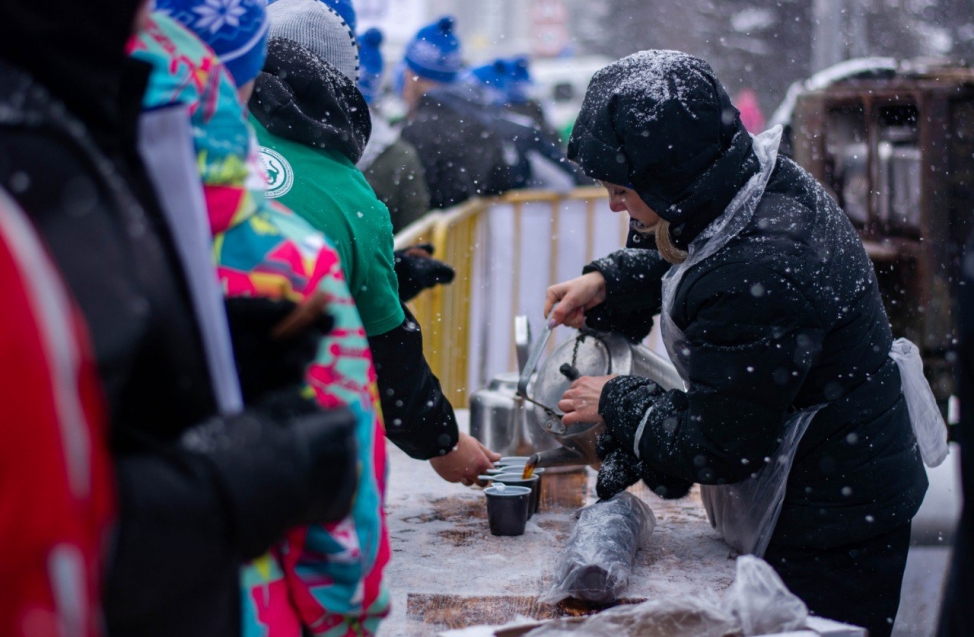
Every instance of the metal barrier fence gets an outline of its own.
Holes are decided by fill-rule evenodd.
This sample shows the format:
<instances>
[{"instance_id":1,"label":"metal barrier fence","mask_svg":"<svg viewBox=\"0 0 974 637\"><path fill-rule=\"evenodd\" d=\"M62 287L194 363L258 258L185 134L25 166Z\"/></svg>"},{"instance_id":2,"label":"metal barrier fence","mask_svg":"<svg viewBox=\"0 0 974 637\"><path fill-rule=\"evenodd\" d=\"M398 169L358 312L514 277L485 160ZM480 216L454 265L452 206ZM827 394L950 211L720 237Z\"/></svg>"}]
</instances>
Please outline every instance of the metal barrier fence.
<instances>
[{"instance_id":1,"label":"metal barrier fence","mask_svg":"<svg viewBox=\"0 0 974 637\"><path fill-rule=\"evenodd\" d=\"M409 303L424 333L424 351L448 398L458 407L466 406L469 393L485 385L495 374L516 369L513 332L515 315L526 314L536 331L541 327L545 289L551 284L581 275L582 265L625 244L629 215L609 213L606 191L600 188L580 188L567 193L540 191L513 191L499 198L470 200L451 210L432 213L403 230L395 238L396 250L424 241L434 244L435 256L456 268L455 282L427 290ZM573 332L560 327L552 337L552 346Z\"/></svg>"}]
</instances>

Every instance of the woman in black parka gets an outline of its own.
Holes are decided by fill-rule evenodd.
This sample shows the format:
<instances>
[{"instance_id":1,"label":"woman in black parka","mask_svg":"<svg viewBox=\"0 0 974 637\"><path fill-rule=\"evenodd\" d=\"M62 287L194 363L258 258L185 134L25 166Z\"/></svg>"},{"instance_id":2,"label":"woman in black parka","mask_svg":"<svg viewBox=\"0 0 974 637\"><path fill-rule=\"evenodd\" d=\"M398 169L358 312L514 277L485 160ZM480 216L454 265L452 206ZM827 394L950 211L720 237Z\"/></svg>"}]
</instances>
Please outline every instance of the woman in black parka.
<instances>
[{"instance_id":1,"label":"woman in black parka","mask_svg":"<svg viewBox=\"0 0 974 637\"><path fill-rule=\"evenodd\" d=\"M604 419L610 433L599 446L605 460L597 482L600 497L609 497L641 478L663 497L681 497L694 482L704 485L742 485L774 458L782 458L780 443L802 413L811 420L794 453L783 504L764 556L813 613L867 627L873 637L890 634L898 603L912 520L928 487L895 364L888 356L893 339L871 264L853 227L835 202L807 172L777 153L779 129L751 138L720 82L706 62L675 51L646 51L609 65L593 77L571 137L568 155L609 190L611 210L629 212L635 230L655 233L659 250L627 248L586 266L583 276L549 288L546 305L552 322L580 326L586 312L616 319L622 331L633 334L633 320L649 325L661 308L668 350L687 382L687 391L663 391L649 379L628 376L578 379L559 404L567 423Z\"/></svg>"}]
</instances>

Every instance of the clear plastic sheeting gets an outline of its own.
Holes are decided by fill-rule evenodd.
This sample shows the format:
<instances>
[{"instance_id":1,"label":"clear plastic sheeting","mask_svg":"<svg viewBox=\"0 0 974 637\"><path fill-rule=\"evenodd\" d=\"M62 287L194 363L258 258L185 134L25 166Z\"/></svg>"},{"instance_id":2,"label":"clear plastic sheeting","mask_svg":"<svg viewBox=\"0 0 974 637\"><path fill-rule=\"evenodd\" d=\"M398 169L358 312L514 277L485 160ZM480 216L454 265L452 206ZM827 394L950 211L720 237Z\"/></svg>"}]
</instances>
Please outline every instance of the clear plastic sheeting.
<instances>
[{"instance_id":1,"label":"clear plastic sheeting","mask_svg":"<svg viewBox=\"0 0 974 637\"><path fill-rule=\"evenodd\" d=\"M898 338L893 343L889 355L896 363L900 372L902 388L914 433L918 443L922 459L926 466L933 468L939 466L948 455L947 428L928 382L923 372L923 364L918 348L910 341L904 338Z\"/></svg>"},{"instance_id":2,"label":"clear plastic sheeting","mask_svg":"<svg viewBox=\"0 0 974 637\"><path fill-rule=\"evenodd\" d=\"M720 604L703 595L683 594L664 596L636 605L618 606L580 621L567 619L550 622L527 633L527 637L756 637L806 629L808 610L804 603L789 591L769 564L754 556L742 556L737 559L735 580Z\"/></svg>"},{"instance_id":3,"label":"clear plastic sheeting","mask_svg":"<svg viewBox=\"0 0 974 637\"><path fill-rule=\"evenodd\" d=\"M770 461L749 478L735 484L721 485L700 485L701 498L711 523L729 545L739 553L763 556L773 534L784 500L788 478L800 441L821 405L796 412L785 424L781 441Z\"/></svg>"},{"instance_id":4,"label":"clear plastic sheeting","mask_svg":"<svg viewBox=\"0 0 974 637\"><path fill-rule=\"evenodd\" d=\"M607 500L599 501L580 510L579 519L568 540L568 546L561 556L554 575L555 584L541 599L546 602L555 603L568 597L596 603L610 603L620 598L628 585L634 557L638 549L647 545L656 525L656 519L647 504L631 493L623 492Z\"/></svg>"},{"instance_id":5,"label":"clear plastic sheeting","mask_svg":"<svg viewBox=\"0 0 974 637\"><path fill-rule=\"evenodd\" d=\"M742 634L734 617L719 606L698 596L682 595L647 601L635 606L618 606L591 617L579 623L555 622L533 630L524 637L561 637L570 635L577 637L737 637Z\"/></svg>"},{"instance_id":6,"label":"clear plastic sheeting","mask_svg":"<svg viewBox=\"0 0 974 637\"><path fill-rule=\"evenodd\" d=\"M778 575L768 563L758 558L748 555L737 558L735 580L724 599L724 607L738 620L744 635L748 637L797 630L805 626L808 615L807 607L802 600L788 590Z\"/></svg>"}]
</instances>

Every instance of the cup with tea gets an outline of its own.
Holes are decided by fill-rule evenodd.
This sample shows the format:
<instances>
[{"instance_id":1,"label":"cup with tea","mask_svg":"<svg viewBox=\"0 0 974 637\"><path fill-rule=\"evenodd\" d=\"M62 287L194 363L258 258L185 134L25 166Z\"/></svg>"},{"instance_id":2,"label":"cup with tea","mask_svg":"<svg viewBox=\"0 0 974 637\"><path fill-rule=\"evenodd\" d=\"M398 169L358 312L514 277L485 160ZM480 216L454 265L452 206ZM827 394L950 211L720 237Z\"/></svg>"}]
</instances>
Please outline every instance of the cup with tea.
<instances>
[{"instance_id":1,"label":"cup with tea","mask_svg":"<svg viewBox=\"0 0 974 637\"><path fill-rule=\"evenodd\" d=\"M518 536L524 533L532 498L532 492L529 487L519 486L511 486L501 483L496 483L484 490L487 502L488 523L492 534L500 536Z\"/></svg>"}]
</instances>

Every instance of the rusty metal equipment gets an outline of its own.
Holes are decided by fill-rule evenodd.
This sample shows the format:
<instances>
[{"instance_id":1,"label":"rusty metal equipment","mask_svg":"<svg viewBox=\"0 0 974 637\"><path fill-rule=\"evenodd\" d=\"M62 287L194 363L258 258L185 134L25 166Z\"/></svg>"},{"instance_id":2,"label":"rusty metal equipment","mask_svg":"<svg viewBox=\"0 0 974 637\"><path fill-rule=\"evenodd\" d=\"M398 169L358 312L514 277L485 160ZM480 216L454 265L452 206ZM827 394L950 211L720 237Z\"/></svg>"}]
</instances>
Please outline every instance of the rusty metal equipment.
<instances>
[{"instance_id":1,"label":"rusty metal equipment","mask_svg":"<svg viewBox=\"0 0 974 637\"><path fill-rule=\"evenodd\" d=\"M953 391L951 360L955 336L953 304L964 243L974 224L974 70L960 66L899 63L895 71L872 77L847 79L798 95L790 122L791 150L796 161L827 187L851 219L873 261L894 334L912 339L922 350L927 378L943 408Z\"/></svg>"}]
</instances>

